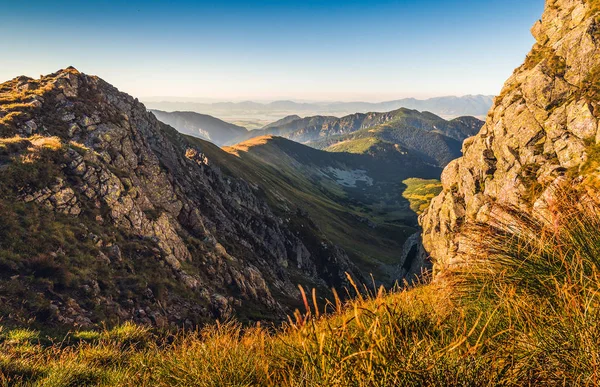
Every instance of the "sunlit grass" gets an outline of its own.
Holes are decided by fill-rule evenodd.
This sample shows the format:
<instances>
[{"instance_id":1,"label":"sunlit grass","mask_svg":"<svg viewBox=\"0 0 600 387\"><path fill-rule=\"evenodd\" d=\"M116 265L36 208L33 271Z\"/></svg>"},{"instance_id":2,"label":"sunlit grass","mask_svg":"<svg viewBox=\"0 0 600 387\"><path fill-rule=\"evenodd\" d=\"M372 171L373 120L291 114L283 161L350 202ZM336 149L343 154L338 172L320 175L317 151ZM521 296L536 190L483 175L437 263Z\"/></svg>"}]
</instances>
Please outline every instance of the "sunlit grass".
<instances>
[{"instance_id":1,"label":"sunlit grass","mask_svg":"<svg viewBox=\"0 0 600 387\"><path fill-rule=\"evenodd\" d=\"M600 379L600 233L599 206L590 198L578 201L579 193L567 192L553 204L547 222L532 218L510 208L497 208L505 214L496 223L470 226L469 230L473 251L465 256L469 266L456 266L450 274L432 283L405 290L392 291L356 284L348 292L355 297L343 304L338 297L324 303L318 300L315 293L303 292L304 309L291 316L289 322L276 330L261 326L245 327L233 322L213 325L197 331L154 331L129 323L108 330L74 332L65 339L50 340L37 332L25 329L3 329L0 347L0 384L8 385L215 386L372 386L595 385Z\"/></svg>"},{"instance_id":2,"label":"sunlit grass","mask_svg":"<svg viewBox=\"0 0 600 387\"><path fill-rule=\"evenodd\" d=\"M436 197L442 190L442 186L439 180L432 179L410 178L403 181L407 188L402 192L403 197L409 200L411 209L417 214L421 214L429 205L432 199Z\"/></svg>"}]
</instances>

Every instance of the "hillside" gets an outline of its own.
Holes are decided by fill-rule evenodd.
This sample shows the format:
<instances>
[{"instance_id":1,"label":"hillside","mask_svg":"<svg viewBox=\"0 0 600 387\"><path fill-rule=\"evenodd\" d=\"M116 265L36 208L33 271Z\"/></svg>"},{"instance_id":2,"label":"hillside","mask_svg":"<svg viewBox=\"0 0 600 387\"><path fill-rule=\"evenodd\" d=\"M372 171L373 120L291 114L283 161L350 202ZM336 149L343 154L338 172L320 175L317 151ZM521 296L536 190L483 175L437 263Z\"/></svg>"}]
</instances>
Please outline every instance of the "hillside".
<instances>
[{"instance_id":1,"label":"hillside","mask_svg":"<svg viewBox=\"0 0 600 387\"><path fill-rule=\"evenodd\" d=\"M236 160L219 160L221 165L250 182L266 188L268 201L274 208L296 206L309 214L329 239L346 251L351 259L365 274L374 273L379 281L387 282L399 274L393 267L405 264L406 257L402 255L403 245L407 238L417 232L416 213L411 210L409 201L401 195L407 187L402 180L413 177L436 178L440 170L425 164L418 158L401 151L382 159L364 155L325 152L279 137L258 137L223 150L236 156ZM421 268L407 266L412 273L418 273Z\"/></svg>"},{"instance_id":2,"label":"hillside","mask_svg":"<svg viewBox=\"0 0 600 387\"><path fill-rule=\"evenodd\" d=\"M416 111L402 109L391 113L391 118L382 124L361 129L348 134L332 136L310 142L309 145L317 148L335 152L344 152L378 154L385 158L387 150L400 146L409 150L415 155L420 155L426 163L443 167L453 160L461 156L462 141L475 134L481 128L482 122L473 117L463 117L448 121L442 119L430 113L420 113Z\"/></svg>"},{"instance_id":3,"label":"hillside","mask_svg":"<svg viewBox=\"0 0 600 387\"><path fill-rule=\"evenodd\" d=\"M236 125L228 123L212 116L191 112L183 112L179 111L171 112L166 112L158 110L150 110L160 121L175 128L181 133L202 138L218 145L222 145L226 143L233 142L240 138L244 138L248 132L246 128Z\"/></svg>"},{"instance_id":4,"label":"hillside","mask_svg":"<svg viewBox=\"0 0 600 387\"><path fill-rule=\"evenodd\" d=\"M319 116L293 120L278 126L272 125L261 130L255 130L248 133L248 137L254 137L262 135L277 135L321 149L325 149L338 144L360 140L359 144L348 144L339 149L347 149L355 154L357 148L363 149L367 142L379 142L383 141L392 145L399 145L423 156L428 163L443 166L460 155L460 151L463 140L477 132L484 123L472 117L463 117L449 121L443 119L431 113L405 109L398 110L385 113L352 114L341 118Z\"/></svg>"},{"instance_id":5,"label":"hillside","mask_svg":"<svg viewBox=\"0 0 600 387\"><path fill-rule=\"evenodd\" d=\"M272 127L276 127L280 126L285 125L292 122L293 121L300 120L303 118L297 115L290 115L283 118L270 123L264 126L262 129L267 129Z\"/></svg>"}]
</instances>

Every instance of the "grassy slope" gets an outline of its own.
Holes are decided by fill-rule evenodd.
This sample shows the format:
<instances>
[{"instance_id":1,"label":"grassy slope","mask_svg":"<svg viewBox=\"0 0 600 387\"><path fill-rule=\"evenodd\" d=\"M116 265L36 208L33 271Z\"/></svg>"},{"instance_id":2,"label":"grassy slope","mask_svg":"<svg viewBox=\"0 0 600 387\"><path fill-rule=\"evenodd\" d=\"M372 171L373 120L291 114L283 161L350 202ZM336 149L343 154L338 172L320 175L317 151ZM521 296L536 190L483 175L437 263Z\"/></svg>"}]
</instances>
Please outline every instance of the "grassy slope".
<instances>
[{"instance_id":1,"label":"grassy slope","mask_svg":"<svg viewBox=\"0 0 600 387\"><path fill-rule=\"evenodd\" d=\"M407 187L403 192L403 196L409 200L411 204L411 209L419 215L428 207L432 199L436 197L442 190L442 186L440 180L430 179L410 178L403 181Z\"/></svg>"},{"instance_id":2,"label":"grassy slope","mask_svg":"<svg viewBox=\"0 0 600 387\"><path fill-rule=\"evenodd\" d=\"M373 137L367 137L354 140L349 140L341 141L324 149L331 152L341 152L356 153L360 154L365 153L375 145L382 141Z\"/></svg>"},{"instance_id":3,"label":"grassy slope","mask_svg":"<svg viewBox=\"0 0 600 387\"><path fill-rule=\"evenodd\" d=\"M212 144L193 138L188 139L202 148L209 160L213 160L227 172L239 176L264 188L267 199L274 207L285 213L292 214L299 208L308 212L329 239L341 246L362 269L380 276L383 281L386 277L379 269L379 263L395 263L404 240L416 230L411 226L381 222L377 228L369 227L368 223L360 221L366 217L371 217L360 203L350 201L347 193L335 182L318 172L310 162L325 165L335 165L337 157L287 140L262 137L253 139L234 147L224 148L229 152L224 152ZM289 156L295 152L295 157Z\"/></svg>"},{"instance_id":4,"label":"grassy slope","mask_svg":"<svg viewBox=\"0 0 600 387\"><path fill-rule=\"evenodd\" d=\"M497 226L480 225L473 228L470 240L476 248L469 271L456 271L451 277L401 292L387 293L381 289L358 297L342 306L336 298L329 304L318 304L305 296L305 313L297 312L288 325L275 332L259 327L243 330L235 324L215 325L198 332L154 332L128 324L105 332L75 332L64 340L52 341L32 330L3 330L0 334L0 382L6 385L23 385L27 383L55 386L88 385L223 386L451 386L596 385L600 377L600 337L597 332L600 313L600 237L596 231L600 226L597 203L578 204L570 191L555 214L556 221L550 226L538 223L518 212Z\"/></svg>"},{"instance_id":5,"label":"grassy slope","mask_svg":"<svg viewBox=\"0 0 600 387\"><path fill-rule=\"evenodd\" d=\"M28 329L0 330L0 384L5 385L81 386L86 385L126 386L391 386L596 385L600 377L600 337L597 332L600 313L600 237L596 231L600 227L599 206L592 202L577 203L573 192L567 192L555 213L552 225L542 224L517 212L495 226L479 225L471 229L470 242L474 244L470 267L434 283L395 293L372 289L343 305L337 299L319 304L307 295L304 313L297 312L287 325L276 331L259 327L243 329L234 323L210 326L198 332L159 332L128 324L103 332L81 331L58 340ZM356 286L349 293L357 296Z\"/></svg>"}]
</instances>

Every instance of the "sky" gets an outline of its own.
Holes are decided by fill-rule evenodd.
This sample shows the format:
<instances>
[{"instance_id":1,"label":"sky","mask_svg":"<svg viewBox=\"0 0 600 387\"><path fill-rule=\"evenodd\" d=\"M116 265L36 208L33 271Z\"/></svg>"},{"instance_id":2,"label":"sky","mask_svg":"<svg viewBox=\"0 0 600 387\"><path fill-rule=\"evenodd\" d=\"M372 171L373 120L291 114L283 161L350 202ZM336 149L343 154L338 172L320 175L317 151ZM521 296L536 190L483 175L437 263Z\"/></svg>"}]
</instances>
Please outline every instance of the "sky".
<instances>
[{"instance_id":1,"label":"sky","mask_svg":"<svg viewBox=\"0 0 600 387\"><path fill-rule=\"evenodd\" d=\"M496 95L515 68L521 64L534 41L529 30L540 17L544 6L544 0L348 0L182 1L130 1L86 0L76 1L0 0L0 82L23 74L34 78L72 65L85 73L99 76L120 89L139 98L166 97L174 100L188 98L210 101L270 100L285 99L321 101L380 101L408 97L426 98L436 96L478 94Z\"/></svg>"}]
</instances>

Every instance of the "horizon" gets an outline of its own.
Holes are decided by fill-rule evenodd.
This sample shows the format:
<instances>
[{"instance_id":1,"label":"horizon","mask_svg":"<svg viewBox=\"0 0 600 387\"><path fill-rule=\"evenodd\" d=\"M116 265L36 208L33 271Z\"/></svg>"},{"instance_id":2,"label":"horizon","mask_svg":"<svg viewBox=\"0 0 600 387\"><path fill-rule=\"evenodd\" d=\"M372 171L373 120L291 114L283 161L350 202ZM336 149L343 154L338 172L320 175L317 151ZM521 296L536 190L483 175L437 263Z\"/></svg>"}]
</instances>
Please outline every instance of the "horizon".
<instances>
[{"instance_id":1,"label":"horizon","mask_svg":"<svg viewBox=\"0 0 600 387\"><path fill-rule=\"evenodd\" d=\"M529 30L543 10L543 0L520 1L516 0L482 2L473 0L436 1L425 4L405 0L381 1L374 4L362 0L317 2L281 1L246 2L232 1L216 4L186 1L148 4L136 1L126 3L91 1L76 7L68 3L52 4L37 0L25 3L6 4L2 7L5 18L0 31L11 38L0 43L5 58L0 74L3 81L23 74L34 78L72 65L86 74L99 76L120 89L141 99L169 96L217 101L249 101L304 100L334 102L376 102L407 98L425 99L442 96L497 95L504 81L523 61L534 41ZM23 30L21 21L26 14L29 28Z\"/></svg>"},{"instance_id":2,"label":"horizon","mask_svg":"<svg viewBox=\"0 0 600 387\"><path fill-rule=\"evenodd\" d=\"M441 98L456 98L479 97L487 97L492 98L496 96L491 94L466 94L464 95L444 95L422 98L410 97L403 97L380 100L321 100L286 98L264 99L238 99L222 100L198 97L161 96L149 96L140 98L146 102L174 102L185 103L208 104L215 104L228 103L237 104L249 102L267 105L276 102L291 102L301 104L328 104L343 103L345 104L356 103L377 104L406 99L413 99L419 101L424 101Z\"/></svg>"}]
</instances>

